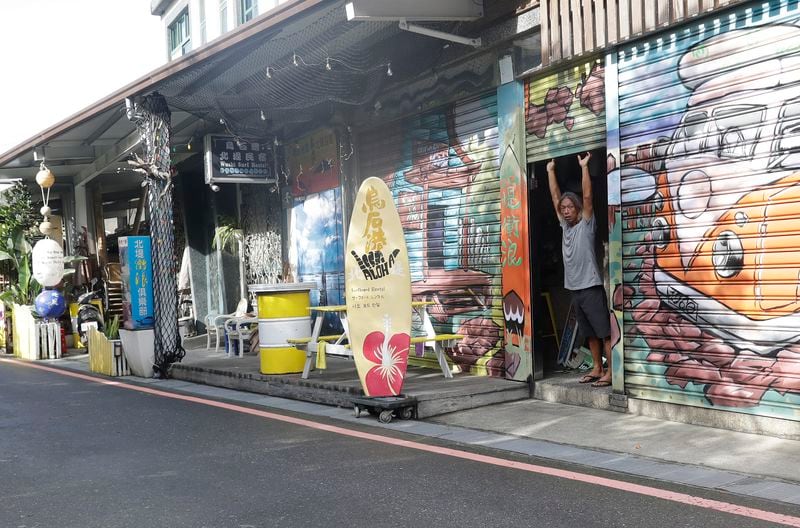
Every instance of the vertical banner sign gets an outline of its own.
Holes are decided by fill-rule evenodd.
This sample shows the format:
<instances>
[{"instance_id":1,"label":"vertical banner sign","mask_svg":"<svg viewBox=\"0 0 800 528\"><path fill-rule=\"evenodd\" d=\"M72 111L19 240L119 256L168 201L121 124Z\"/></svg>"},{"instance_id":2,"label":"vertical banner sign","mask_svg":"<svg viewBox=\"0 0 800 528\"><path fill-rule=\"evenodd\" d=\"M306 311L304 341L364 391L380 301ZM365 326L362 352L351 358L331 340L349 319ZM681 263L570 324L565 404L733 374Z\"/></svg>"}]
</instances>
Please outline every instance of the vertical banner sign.
<instances>
[{"instance_id":1,"label":"vertical banner sign","mask_svg":"<svg viewBox=\"0 0 800 528\"><path fill-rule=\"evenodd\" d=\"M146 236L119 237L119 250L124 294L123 301L123 309L124 329L135 330L152 328L154 324L153 282L150 237Z\"/></svg>"},{"instance_id":2,"label":"vertical banner sign","mask_svg":"<svg viewBox=\"0 0 800 528\"><path fill-rule=\"evenodd\" d=\"M366 395L372 397L396 396L400 394L407 368L412 314L410 280L407 249L400 221L390 190L380 178L370 177L363 182L356 198L348 234L345 263L347 315L350 341L361 383Z\"/></svg>"},{"instance_id":3,"label":"vertical banner sign","mask_svg":"<svg viewBox=\"0 0 800 528\"><path fill-rule=\"evenodd\" d=\"M501 232L501 251L505 360L506 378L525 381L532 373L532 339L530 266L529 251L527 187L525 180L525 156L522 100L524 96L522 83L512 82L498 88L499 133L502 151L500 170Z\"/></svg>"}]
</instances>

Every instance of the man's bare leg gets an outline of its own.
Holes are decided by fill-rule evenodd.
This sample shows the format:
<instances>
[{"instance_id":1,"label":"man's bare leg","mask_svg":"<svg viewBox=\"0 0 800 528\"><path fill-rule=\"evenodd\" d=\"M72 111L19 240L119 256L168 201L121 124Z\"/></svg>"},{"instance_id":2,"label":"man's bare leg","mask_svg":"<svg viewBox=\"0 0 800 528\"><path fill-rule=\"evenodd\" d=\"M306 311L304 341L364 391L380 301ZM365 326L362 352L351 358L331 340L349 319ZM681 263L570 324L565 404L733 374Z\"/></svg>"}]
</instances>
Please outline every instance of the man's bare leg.
<instances>
[{"instance_id":1,"label":"man's bare leg","mask_svg":"<svg viewBox=\"0 0 800 528\"><path fill-rule=\"evenodd\" d=\"M588 339L590 351L591 351L593 362L593 369L583 378L590 377L594 379L600 378L604 375L602 364L602 356L600 339L595 337L589 337Z\"/></svg>"},{"instance_id":2,"label":"man's bare leg","mask_svg":"<svg viewBox=\"0 0 800 528\"><path fill-rule=\"evenodd\" d=\"M597 381L604 386L611 383L612 375L612 352L611 339L612 338L608 337L603 340L603 346L607 363L606 368L605 374Z\"/></svg>"}]
</instances>

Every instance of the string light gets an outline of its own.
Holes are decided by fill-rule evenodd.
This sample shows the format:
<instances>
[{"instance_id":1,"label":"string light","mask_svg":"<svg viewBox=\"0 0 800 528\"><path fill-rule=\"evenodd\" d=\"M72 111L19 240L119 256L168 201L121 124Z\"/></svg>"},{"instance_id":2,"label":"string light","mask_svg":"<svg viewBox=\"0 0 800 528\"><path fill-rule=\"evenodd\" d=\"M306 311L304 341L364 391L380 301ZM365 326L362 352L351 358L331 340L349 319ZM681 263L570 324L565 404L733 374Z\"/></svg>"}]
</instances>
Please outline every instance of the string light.
<instances>
[{"instance_id":1,"label":"string light","mask_svg":"<svg viewBox=\"0 0 800 528\"><path fill-rule=\"evenodd\" d=\"M345 69L353 72L362 73L368 73L386 68L386 77L393 77L393 72L391 62L386 62L367 68L360 68L340 59L334 57L326 56L324 62L317 63L313 62L307 62L296 52L292 54L292 63L290 67L301 67L316 68L323 67L327 71L333 71L334 62L340 65ZM271 65L265 69L265 75L266 79L273 79L282 70L288 68L274 65Z\"/></svg>"},{"instance_id":2,"label":"string light","mask_svg":"<svg viewBox=\"0 0 800 528\"><path fill-rule=\"evenodd\" d=\"M260 110L260 118L262 121L266 121L266 117L263 110Z\"/></svg>"},{"instance_id":3,"label":"string light","mask_svg":"<svg viewBox=\"0 0 800 528\"><path fill-rule=\"evenodd\" d=\"M192 145L193 137L190 137L190 138L187 144L187 150L189 150L189 152L192 148Z\"/></svg>"}]
</instances>

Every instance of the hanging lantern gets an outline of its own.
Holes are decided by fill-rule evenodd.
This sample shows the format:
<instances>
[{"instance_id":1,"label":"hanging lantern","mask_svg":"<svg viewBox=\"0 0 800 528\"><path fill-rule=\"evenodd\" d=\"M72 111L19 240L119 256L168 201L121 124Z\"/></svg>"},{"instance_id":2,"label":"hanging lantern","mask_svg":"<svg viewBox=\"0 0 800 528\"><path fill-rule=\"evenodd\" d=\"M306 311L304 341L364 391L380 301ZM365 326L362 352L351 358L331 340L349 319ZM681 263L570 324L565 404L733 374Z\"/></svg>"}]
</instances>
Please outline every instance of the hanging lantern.
<instances>
[{"instance_id":1,"label":"hanging lantern","mask_svg":"<svg viewBox=\"0 0 800 528\"><path fill-rule=\"evenodd\" d=\"M49 290L45 289L36 298L34 302L34 306L37 313L42 317L46 319L55 319L61 316L66 311L66 303L63 294L57 290Z\"/></svg>"},{"instance_id":2,"label":"hanging lantern","mask_svg":"<svg viewBox=\"0 0 800 528\"><path fill-rule=\"evenodd\" d=\"M47 287L56 286L61 282L64 272L63 251L60 243L54 240L49 239L45 239L35 243L32 253L33 278L43 286Z\"/></svg>"}]
</instances>

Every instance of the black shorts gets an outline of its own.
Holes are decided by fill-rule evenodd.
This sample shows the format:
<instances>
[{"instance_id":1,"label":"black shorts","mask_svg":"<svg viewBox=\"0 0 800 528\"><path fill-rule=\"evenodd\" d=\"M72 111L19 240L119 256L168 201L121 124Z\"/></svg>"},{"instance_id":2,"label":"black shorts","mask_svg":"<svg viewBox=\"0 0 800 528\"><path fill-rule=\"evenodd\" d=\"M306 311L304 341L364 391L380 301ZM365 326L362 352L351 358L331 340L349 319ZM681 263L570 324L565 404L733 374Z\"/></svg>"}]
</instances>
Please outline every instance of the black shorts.
<instances>
[{"instance_id":1,"label":"black shorts","mask_svg":"<svg viewBox=\"0 0 800 528\"><path fill-rule=\"evenodd\" d=\"M605 290L603 286L599 285L580 290L572 290L572 301L581 334L587 337L596 337L602 339L610 337L610 314Z\"/></svg>"}]
</instances>

